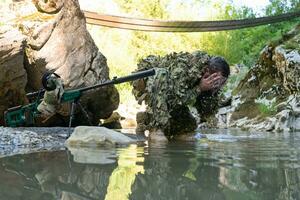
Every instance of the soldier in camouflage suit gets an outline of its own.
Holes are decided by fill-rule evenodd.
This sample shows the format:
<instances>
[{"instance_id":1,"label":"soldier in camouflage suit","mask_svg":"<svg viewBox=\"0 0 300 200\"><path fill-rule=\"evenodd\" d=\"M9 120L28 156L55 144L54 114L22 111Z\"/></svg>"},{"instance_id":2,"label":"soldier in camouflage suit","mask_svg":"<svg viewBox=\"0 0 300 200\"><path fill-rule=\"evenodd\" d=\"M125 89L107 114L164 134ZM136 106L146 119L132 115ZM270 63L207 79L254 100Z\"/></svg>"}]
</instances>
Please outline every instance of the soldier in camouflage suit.
<instances>
[{"instance_id":1,"label":"soldier in camouflage suit","mask_svg":"<svg viewBox=\"0 0 300 200\"><path fill-rule=\"evenodd\" d=\"M229 67L225 60L219 57L210 57L206 52L197 51L192 53L180 52L182 53L172 53L163 57L155 56L149 56L138 63L138 70L143 70L152 68L156 68L156 76L136 81L133 84L133 93L140 104L144 100L148 109L144 112L137 114L137 124L138 122L137 132L143 132L147 130L154 132L160 128L169 139L176 135L193 131L196 129L197 125L195 118L190 111L189 106L195 106L202 119L214 113L218 109L219 91L226 81L229 75Z\"/></svg>"},{"instance_id":2,"label":"soldier in camouflage suit","mask_svg":"<svg viewBox=\"0 0 300 200\"><path fill-rule=\"evenodd\" d=\"M42 101L37 108L37 109L44 117L49 116L47 117L55 115L61 106L60 101L62 96L64 92L64 88L62 79L56 74L54 73L47 73L43 76L42 81L44 89L45 87L45 92L44 97Z\"/></svg>"}]
</instances>

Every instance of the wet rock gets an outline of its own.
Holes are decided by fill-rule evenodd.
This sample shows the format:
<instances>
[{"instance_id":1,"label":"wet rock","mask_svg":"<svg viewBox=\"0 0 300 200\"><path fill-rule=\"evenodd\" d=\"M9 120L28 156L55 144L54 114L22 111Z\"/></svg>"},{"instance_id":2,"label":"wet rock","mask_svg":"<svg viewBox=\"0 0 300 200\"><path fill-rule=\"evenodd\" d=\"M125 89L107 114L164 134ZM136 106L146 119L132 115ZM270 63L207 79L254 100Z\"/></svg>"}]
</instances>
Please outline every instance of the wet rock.
<instances>
[{"instance_id":1,"label":"wet rock","mask_svg":"<svg viewBox=\"0 0 300 200\"><path fill-rule=\"evenodd\" d=\"M43 73L47 71L51 71L56 73L62 77L66 88L77 88L92 85L109 79L109 71L105 57L99 51L86 28L86 23L84 15L80 8L77 0L47 1L37 0L33 1L25 0L20 1L15 1L5 13L9 13L9 17L14 18L14 30L20 30L27 44L25 50L19 51L21 56L18 63L8 69L19 73L16 77L12 77L11 83L18 78L26 77L27 72L28 81L22 81L26 86L27 91L34 91L41 88L41 78ZM119 94L114 86L109 86L86 93L82 98L81 102L89 114L94 124L98 124L99 119L109 117L118 106L119 102ZM81 112L76 115L77 121L87 121ZM1 62L8 66L10 65L9 59L14 61L14 54L12 54L7 61L2 59ZM0 38L8 43L12 43L6 35L1 34ZM17 90L16 95L23 92L24 85L20 85L20 91ZM5 109L9 106L6 100L3 109ZM1 88L4 84L0 84L0 90L2 94ZM16 47L20 48L20 41ZM20 102L10 103L14 105ZM0 81L5 80L0 77Z\"/></svg>"},{"instance_id":2,"label":"wet rock","mask_svg":"<svg viewBox=\"0 0 300 200\"><path fill-rule=\"evenodd\" d=\"M106 145L119 145L132 143L135 141L134 140L118 132L108 129L104 127L96 127L80 126L75 128L70 138L66 141L65 145L68 147L81 146L93 146L91 147Z\"/></svg>"}]
</instances>

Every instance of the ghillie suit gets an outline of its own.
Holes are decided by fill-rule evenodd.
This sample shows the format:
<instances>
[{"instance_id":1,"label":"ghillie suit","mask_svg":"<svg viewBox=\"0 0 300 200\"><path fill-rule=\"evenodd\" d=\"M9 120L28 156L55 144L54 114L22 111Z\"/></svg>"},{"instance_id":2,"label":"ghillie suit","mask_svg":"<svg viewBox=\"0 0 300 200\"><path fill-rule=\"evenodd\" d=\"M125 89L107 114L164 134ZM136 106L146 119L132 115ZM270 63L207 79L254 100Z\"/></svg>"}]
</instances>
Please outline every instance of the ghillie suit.
<instances>
[{"instance_id":1,"label":"ghillie suit","mask_svg":"<svg viewBox=\"0 0 300 200\"><path fill-rule=\"evenodd\" d=\"M191 113L189 107L194 106L202 116L207 116L215 112L218 106L218 93L214 94L207 92L203 93L199 92L198 86L204 73L203 68L207 66L211 57L207 53L199 51L191 53L184 52L176 53L172 53L163 57L150 55L146 58L141 60L138 65L138 71L147 69L156 68L156 75L145 79L133 82L133 93L140 104L144 101L147 106L146 112L137 113L137 132L143 132L146 130L151 130L161 129L168 138L172 138L172 136L193 131L197 128L196 118Z\"/></svg>"}]
</instances>

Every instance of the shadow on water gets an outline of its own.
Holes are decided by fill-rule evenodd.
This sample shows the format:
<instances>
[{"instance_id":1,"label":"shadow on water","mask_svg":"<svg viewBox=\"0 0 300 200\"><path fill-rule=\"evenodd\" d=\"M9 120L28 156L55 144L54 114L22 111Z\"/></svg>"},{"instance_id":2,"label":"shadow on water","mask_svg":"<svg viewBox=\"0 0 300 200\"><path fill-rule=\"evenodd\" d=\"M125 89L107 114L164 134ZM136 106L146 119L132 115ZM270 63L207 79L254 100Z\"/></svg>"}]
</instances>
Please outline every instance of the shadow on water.
<instances>
[{"instance_id":1,"label":"shadow on water","mask_svg":"<svg viewBox=\"0 0 300 200\"><path fill-rule=\"evenodd\" d=\"M288 134L267 134L261 137L260 133L256 136L238 133L210 135L207 133L208 137L199 141L186 143L182 142L139 144L116 148L88 149L71 149L67 151L44 152L0 158L0 199L10 200L19 199L53 199L72 200L101 199L113 200L118 199L179 199L208 199L212 200L225 199L300 199L300 133Z\"/></svg>"}]
</instances>

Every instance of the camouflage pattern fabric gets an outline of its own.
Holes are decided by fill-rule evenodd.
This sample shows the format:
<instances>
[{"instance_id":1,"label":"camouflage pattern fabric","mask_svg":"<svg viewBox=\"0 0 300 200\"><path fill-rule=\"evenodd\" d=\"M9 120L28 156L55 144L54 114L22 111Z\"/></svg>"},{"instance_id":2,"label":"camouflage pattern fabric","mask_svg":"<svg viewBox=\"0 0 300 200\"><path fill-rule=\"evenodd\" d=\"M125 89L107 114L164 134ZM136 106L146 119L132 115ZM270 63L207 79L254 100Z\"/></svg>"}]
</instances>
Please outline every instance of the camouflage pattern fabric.
<instances>
[{"instance_id":1,"label":"camouflage pattern fabric","mask_svg":"<svg viewBox=\"0 0 300 200\"><path fill-rule=\"evenodd\" d=\"M177 53L172 53L163 57L155 56L152 55L140 61L138 65L138 70L142 70L154 68L156 69L156 75L152 77L147 78L133 82L133 93L140 104L144 100L147 106L146 112L142 113L138 113L137 118L138 128L137 126L138 132L142 132L145 130L160 129L169 137L182 133L190 132L196 129L197 126L196 121L189 111L188 106L196 106L198 110L201 114L205 114L206 112L213 113L212 108L217 108L218 96L217 94L209 96L201 99L201 95L198 90L199 82L203 74L203 69L208 63L210 56L206 53L201 51L197 51L192 53L183 52ZM197 100L206 101L197 103ZM209 105L208 109L203 105ZM215 104L214 106L210 104Z\"/></svg>"},{"instance_id":2,"label":"camouflage pattern fabric","mask_svg":"<svg viewBox=\"0 0 300 200\"><path fill-rule=\"evenodd\" d=\"M50 116L55 114L59 108L57 107L60 107L60 101L63 94L64 93L63 82L61 79L57 78L56 78L52 80L53 84L57 85L56 86L56 89L51 91L46 91L44 95L44 97L42 101L37 108L39 112L46 116Z\"/></svg>"}]
</instances>

